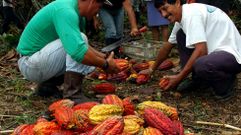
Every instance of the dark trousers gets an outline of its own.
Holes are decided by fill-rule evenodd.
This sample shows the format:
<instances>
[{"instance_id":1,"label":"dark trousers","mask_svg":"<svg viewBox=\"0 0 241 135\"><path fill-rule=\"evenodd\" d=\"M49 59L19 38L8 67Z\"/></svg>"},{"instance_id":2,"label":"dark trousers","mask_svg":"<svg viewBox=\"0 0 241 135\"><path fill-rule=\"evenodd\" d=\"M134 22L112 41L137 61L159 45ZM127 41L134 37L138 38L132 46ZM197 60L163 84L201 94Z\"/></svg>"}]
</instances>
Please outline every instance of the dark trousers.
<instances>
[{"instance_id":1,"label":"dark trousers","mask_svg":"<svg viewBox=\"0 0 241 135\"><path fill-rule=\"evenodd\" d=\"M193 66L193 79L200 81L202 80L210 83L211 85L214 89L216 93L221 93L219 94L225 93L228 87L232 84L235 79L237 73L241 72L241 64L238 63L233 55L227 52L223 51L216 51L201 57L197 59ZM182 30L180 29L177 33L177 37L178 49L180 56L180 58L181 66L184 67L190 57L191 56L194 49L192 49L186 48L186 36Z\"/></svg>"},{"instance_id":2,"label":"dark trousers","mask_svg":"<svg viewBox=\"0 0 241 135\"><path fill-rule=\"evenodd\" d=\"M9 24L12 22L14 22L19 29L23 29L24 27L23 25L15 14L12 7L3 7L2 12L3 10L3 19L4 17L2 28L1 34L3 34L3 33L8 31L9 29Z\"/></svg>"}]
</instances>

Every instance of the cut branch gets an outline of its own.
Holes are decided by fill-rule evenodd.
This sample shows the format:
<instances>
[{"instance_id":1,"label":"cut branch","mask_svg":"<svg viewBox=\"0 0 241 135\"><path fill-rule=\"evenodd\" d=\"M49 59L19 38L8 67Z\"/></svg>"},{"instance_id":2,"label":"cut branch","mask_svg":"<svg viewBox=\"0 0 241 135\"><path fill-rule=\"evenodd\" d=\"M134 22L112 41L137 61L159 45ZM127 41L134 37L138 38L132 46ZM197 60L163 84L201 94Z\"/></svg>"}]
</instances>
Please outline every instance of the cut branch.
<instances>
[{"instance_id":1,"label":"cut branch","mask_svg":"<svg viewBox=\"0 0 241 135\"><path fill-rule=\"evenodd\" d=\"M197 121L195 122L198 124L208 125L217 126L222 126L223 127L232 129L237 131L241 131L241 128L236 127L228 124L224 124L211 122Z\"/></svg>"}]
</instances>

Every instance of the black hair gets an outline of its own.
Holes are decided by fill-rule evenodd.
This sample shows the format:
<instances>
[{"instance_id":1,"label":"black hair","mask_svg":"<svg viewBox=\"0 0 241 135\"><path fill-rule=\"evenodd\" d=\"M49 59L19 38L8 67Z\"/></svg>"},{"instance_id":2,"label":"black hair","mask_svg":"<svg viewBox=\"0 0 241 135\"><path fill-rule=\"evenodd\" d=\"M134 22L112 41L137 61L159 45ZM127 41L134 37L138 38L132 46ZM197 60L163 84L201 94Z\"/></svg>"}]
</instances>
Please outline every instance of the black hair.
<instances>
[{"instance_id":1,"label":"black hair","mask_svg":"<svg viewBox=\"0 0 241 135\"><path fill-rule=\"evenodd\" d=\"M154 5L157 9L158 8L162 6L166 3L171 4L175 4L176 2L176 0L154 0ZM180 0L182 6L184 3L186 2L184 0Z\"/></svg>"}]
</instances>

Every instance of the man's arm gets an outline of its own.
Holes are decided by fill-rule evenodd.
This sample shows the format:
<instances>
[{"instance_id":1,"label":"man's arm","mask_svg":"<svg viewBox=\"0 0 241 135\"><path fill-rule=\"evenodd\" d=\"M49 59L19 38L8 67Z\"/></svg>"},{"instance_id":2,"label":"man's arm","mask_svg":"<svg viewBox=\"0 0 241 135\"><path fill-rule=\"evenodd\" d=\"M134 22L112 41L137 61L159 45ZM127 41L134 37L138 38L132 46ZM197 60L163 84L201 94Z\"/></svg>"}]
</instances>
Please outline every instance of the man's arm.
<instances>
[{"instance_id":1,"label":"man's arm","mask_svg":"<svg viewBox=\"0 0 241 135\"><path fill-rule=\"evenodd\" d=\"M131 34L133 35L137 35L138 33L138 29L135 17L135 14L131 4L131 1L129 0L125 0L123 4L123 6L128 15L128 18L131 25Z\"/></svg>"}]
</instances>

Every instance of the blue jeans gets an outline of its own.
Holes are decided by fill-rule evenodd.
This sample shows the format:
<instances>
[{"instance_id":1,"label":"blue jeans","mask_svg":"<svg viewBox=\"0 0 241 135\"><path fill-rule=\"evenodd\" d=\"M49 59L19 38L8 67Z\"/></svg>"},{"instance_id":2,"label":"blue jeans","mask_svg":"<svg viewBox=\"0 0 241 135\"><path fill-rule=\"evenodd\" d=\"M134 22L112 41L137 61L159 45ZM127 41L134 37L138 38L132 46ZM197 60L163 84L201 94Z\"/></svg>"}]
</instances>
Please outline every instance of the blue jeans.
<instances>
[{"instance_id":1,"label":"blue jeans","mask_svg":"<svg viewBox=\"0 0 241 135\"><path fill-rule=\"evenodd\" d=\"M58 40L53 41L47 45L39 51L30 56L22 56L18 61L18 65L21 72L24 77L28 80L39 83L43 82L53 77L56 77L65 73L65 71L71 71L79 73L86 75L91 72L95 69L95 67L84 65L73 60L70 55L66 54L61 41L59 40L61 39L56 39ZM83 33L82 36L88 44L87 38Z\"/></svg>"},{"instance_id":2,"label":"blue jeans","mask_svg":"<svg viewBox=\"0 0 241 135\"><path fill-rule=\"evenodd\" d=\"M123 34L124 24L124 12L123 8L114 10L110 10L102 8L99 13L101 19L103 23L105 30L105 38L109 38L118 39L122 38Z\"/></svg>"}]
</instances>

